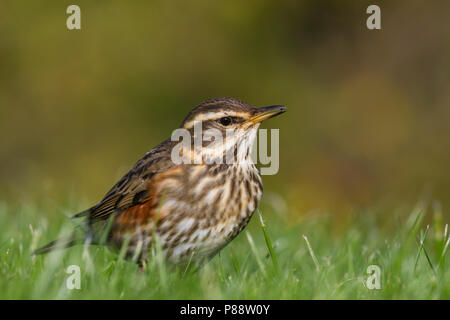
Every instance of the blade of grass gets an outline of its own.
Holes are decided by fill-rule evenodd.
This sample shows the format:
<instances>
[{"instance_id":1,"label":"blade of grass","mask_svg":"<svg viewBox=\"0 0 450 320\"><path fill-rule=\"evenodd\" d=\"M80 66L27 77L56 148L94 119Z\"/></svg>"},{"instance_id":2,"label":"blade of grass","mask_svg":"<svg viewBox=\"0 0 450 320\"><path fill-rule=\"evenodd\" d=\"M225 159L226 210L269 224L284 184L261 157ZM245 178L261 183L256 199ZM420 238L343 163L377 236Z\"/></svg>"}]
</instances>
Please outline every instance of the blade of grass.
<instances>
[{"instance_id":1,"label":"blade of grass","mask_svg":"<svg viewBox=\"0 0 450 320\"><path fill-rule=\"evenodd\" d=\"M421 232L421 238L419 241L419 254L422 249L424 253L428 263L430 267L434 274L436 274L436 271L433 265L425 247L424 248L424 243L426 239L427 233L428 235L429 226L428 224L426 230L423 234L423 232ZM417 264L417 261L416 262Z\"/></svg>"},{"instance_id":2,"label":"blade of grass","mask_svg":"<svg viewBox=\"0 0 450 320\"><path fill-rule=\"evenodd\" d=\"M117 259L120 264L125 258L125 254L126 255L131 238L129 234L126 234L122 243L121 248L119 252L118 258Z\"/></svg>"},{"instance_id":3,"label":"blade of grass","mask_svg":"<svg viewBox=\"0 0 450 320\"><path fill-rule=\"evenodd\" d=\"M183 279L186 275L187 271L188 271L192 261L192 258L194 254L194 252L192 252L190 256L189 260L184 270L182 277Z\"/></svg>"},{"instance_id":4,"label":"blade of grass","mask_svg":"<svg viewBox=\"0 0 450 320\"><path fill-rule=\"evenodd\" d=\"M266 229L263 219L262 215L259 209L257 209L260 220L260 223L264 236L267 248L268 248L273 264L275 268L276 273L280 272L279 271L279 268L277 259L275 255L271 241Z\"/></svg>"},{"instance_id":5,"label":"blade of grass","mask_svg":"<svg viewBox=\"0 0 450 320\"><path fill-rule=\"evenodd\" d=\"M252 237L249 231L246 231L246 235L252 251L255 256L257 263L261 271L264 275L266 274L264 266L257 252L257 250Z\"/></svg>"},{"instance_id":6,"label":"blade of grass","mask_svg":"<svg viewBox=\"0 0 450 320\"><path fill-rule=\"evenodd\" d=\"M303 237L307 245L308 250L316 267L316 269L319 273L320 269L320 265L316 257L312 248L306 235L303 235Z\"/></svg>"},{"instance_id":7,"label":"blade of grass","mask_svg":"<svg viewBox=\"0 0 450 320\"><path fill-rule=\"evenodd\" d=\"M155 259L157 270L158 268L159 275L159 279L164 292L167 292L167 277L166 266L160 238L156 234L154 237L154 242L153 259Z\"/></svg>"},{"instance_id":8,"label":"blade of grass","mask_svg":"<svg viewBox=\"0 0 450 320\"><path fill-rule=\"evenodd\" d=\"M106 242L107 236L108 236L112 226L115 216L115 214L112 214L108 219L108 220L105 227L102 232L101 235L99 242L99 245L104 245Z\"/></svg>"},{"instance_id":9,"label":"blade of grass","mask_svg":"<svg viewBox=\"0 0 450 320\"><path fill-rule=\"evenodd\" d=\"M233 249L231 245L230 246L231 254L234 266L236 271L239 276L240 273L240 269L238 261L236 257Z\"/></svg>"},{"instance_id":10,"label":"blade of grass","mask_svg":"<svg viewBox=\"0 0 450 320\"><path fill-rule=\"evenodd\" d=\"M418 264L418 263L420 255L424 247L424 242L426 238L427 234L429 230L429 225L427 225L426 230L423 234L422 230L421 233L419 243L419 248L416 256L414 268L414 270L415 272Z\"/></svg>"},{"instance_id":11,"label":"blade of grass","mask_svg":"<svg viewBox=\"0 0 450 320\"><path fill-rule=\"evenodd\" d=\"M438 267L439 269L445 260L445 256L449 246L450 242L450 234L447 238L447 240L442 251L440 259L438 265Z\"/></svg>"},{"instance_id":12,"label":"blade of grass","mask_svg":"<svg viewBox=\"0 0 450 320\"><path fill-rule=\"evenodd\" d=\"M430 267L434 274L435 273L436 275L436 271L433 265L429 256L425 247L424 246L423 250L428 263Z\"/></svg>"}]
</instances>

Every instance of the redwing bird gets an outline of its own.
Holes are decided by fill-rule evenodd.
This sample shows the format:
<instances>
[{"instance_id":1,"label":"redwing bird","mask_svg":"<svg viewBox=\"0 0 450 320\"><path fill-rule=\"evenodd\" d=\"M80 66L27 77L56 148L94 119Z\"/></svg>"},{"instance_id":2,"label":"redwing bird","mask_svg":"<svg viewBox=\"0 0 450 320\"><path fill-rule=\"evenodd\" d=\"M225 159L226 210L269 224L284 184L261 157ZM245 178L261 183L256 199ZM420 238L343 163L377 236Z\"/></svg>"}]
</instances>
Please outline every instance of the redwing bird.
<instances>
[{"instance_id":1,"label":"redwing bird","mask_svg":"<svg viewBox=\"0 0 450 320\"><path fill-rule=\"evenodd\" d=\"M182 123L180 128L189 138L187 143L168 139L149 151L136 163L134 167L117 182L98 204L74 216L74 218L86 218L82 224L83 236L78 231L67 237L55 240L35 251L36 255L58 248L65 248L80 243L98 244L101 237L108 246L119 249L126 243L126 257L138 257L139 263L144 263L148 258L153 239L158 236L163 254L167 261L178 263L185 263L191 259L198 261L210 259L245 228L258 205L263 189L261 176L250 156L251 148L255 140L258 127L262 121L285 112L286 108L280 105L256 108L240 100L229 98L218 98L205 101L190 111ZM196 128L199 124L202 130L199 135ZM218 134L222 134L223 139L217 139Z\"/></svg>"}]
</instances>

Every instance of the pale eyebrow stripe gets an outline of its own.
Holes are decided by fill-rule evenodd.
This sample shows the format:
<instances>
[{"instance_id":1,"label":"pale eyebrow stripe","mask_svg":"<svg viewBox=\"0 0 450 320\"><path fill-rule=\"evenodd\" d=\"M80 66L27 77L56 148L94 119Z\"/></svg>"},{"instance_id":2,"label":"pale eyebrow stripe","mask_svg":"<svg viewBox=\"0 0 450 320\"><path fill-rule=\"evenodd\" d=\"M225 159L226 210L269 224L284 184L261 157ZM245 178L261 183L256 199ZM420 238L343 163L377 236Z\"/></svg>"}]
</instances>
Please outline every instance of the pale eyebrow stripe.
<instances>
[{"instance_id":1,"label":"pale eyebrow stripe","mask_svg":"<svg viewBox=\"0 0 450 320\"><path fill-rule=\"evenodd\" d=\"M205 121L212 120L227 116L230 117L239 117L243 118L249 114L242 112L238 112L230 111L226 113L224 112L212 112L204 114L200 114L196 116L196 117L185 124L185 129L190 129L196 121L204 122Z\"/></svg>"}]
</instances>

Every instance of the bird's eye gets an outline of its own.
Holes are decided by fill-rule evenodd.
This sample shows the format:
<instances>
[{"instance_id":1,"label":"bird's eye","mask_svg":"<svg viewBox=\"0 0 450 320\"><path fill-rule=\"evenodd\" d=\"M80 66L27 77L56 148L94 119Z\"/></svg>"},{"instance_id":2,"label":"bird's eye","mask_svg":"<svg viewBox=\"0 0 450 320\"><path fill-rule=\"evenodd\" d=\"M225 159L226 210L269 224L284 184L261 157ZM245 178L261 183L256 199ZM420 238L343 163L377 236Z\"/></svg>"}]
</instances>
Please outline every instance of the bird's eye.
<instances>
[{"instance_id":1,"label":"bird's eye","mask_svg":"<svg viewBox=\"0 0 450 320\"><path fill-rule=\"evenodd\" d=\"M223 117L218 120L218 121L221 125L226 126L230 125L232 123L232 119L229 117Z\"/></svg>"}]
</instances>

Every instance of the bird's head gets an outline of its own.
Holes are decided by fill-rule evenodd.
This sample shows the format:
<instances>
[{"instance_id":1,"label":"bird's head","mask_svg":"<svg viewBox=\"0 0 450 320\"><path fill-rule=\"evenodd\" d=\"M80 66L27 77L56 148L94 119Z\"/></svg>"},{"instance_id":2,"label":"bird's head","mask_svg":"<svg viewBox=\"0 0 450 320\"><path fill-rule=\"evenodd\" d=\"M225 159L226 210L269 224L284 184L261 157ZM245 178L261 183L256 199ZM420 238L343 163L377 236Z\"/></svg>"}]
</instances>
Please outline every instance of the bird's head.
<instances>
[{"instance_id":1,"label":"bird's head","mask_svg":"<svg viewBox=\"0 0 450 320\"><path fill-rule=\"evenodd\" d=\"M190 111L182 123L181 128L187 130L191 133L193 138L192 143L194 144L196 139L202 141L196 145L202 147L192 149L204 158L217 159L231 153L240 161L248 158L250 150L256 137L257 130L262 121L273 117L285 112L287 107L279 105L257 108L249 104L239 100L231 98L218 98L205 101L200 104Z\"/></svg>"}]
</instances>

